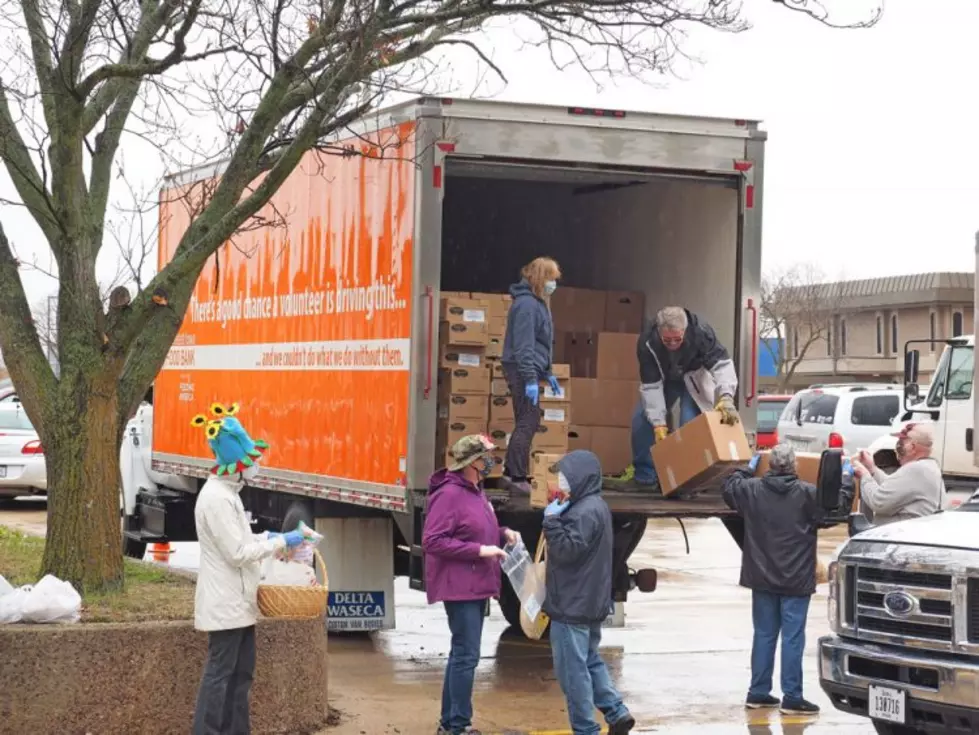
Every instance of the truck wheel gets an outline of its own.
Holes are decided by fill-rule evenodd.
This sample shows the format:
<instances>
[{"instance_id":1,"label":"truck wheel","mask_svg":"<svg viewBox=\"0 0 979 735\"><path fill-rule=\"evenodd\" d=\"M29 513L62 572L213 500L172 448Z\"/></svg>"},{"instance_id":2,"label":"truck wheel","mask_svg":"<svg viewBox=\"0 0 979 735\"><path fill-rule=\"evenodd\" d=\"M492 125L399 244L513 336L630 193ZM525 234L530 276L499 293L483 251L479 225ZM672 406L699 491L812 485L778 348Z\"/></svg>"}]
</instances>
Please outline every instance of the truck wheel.
<instances>
[{"instance_id":1,"label":"truck wheel","mask_svg":"<svg viewBox=\"0 0 979 735\"><path fill-rule=\"evenodd\" d=\"M282 522L281 532L285 533L296 529L301 521L305 523L311 530L314 526L314 522L311 507L305 502L297 500L292 502L288 509Z\"/></svg>"},{"instance_id":2,"label":"truck wheel","mask_svg":"<svg viewBox=\"0 0 979 735\"><path fill-rule=\"evenodd\" d=\"M915 728L907 726L875 722L873 724L878 735L924 735L925 731Z\"/></svg>"},{"instance_id":3,"label":"truck wheel","mask_svg":"<svg viewBox=\"0 0 979 735\"><path fill-rule=\"evenodd\" d=\"M139 560L142 560L145 556L147 547L147 543L143 542L138 542L123 535L123 552L125 556ZM123 526L124 531L129 530L130 524L130 517L124 517Z\"/></svg>"}]
</instances>

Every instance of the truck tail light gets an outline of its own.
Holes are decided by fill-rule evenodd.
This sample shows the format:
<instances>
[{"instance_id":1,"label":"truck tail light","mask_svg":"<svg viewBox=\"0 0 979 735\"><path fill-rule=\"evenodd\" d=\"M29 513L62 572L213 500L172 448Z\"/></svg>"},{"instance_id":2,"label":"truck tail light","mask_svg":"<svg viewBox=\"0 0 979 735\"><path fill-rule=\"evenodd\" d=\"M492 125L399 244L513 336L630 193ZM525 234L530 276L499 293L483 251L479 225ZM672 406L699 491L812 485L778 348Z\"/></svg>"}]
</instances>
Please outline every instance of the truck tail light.
<instances>
[{"instance_id":1,"label":"truck tail light","mask_svg":"<svg viewBox=\"0 0 979 735\"><path fill-rule=\"evenodd\" d=\"M31 455L29 456L43 455L43 447L39 440L33 440L26 443L20 452L24 455Z\"/></svg>"},{"instance_id":2,"label":"truck tail light","mask_svg":"<svg viewBox=\"0 0 979 735\"><path fill-rule=\"evenodd\" d=\"M843 449L844 445L844 439L842 435L836 432L829 433L828 442L828 447L831 449Z\"/></svg>"}]
</instances>

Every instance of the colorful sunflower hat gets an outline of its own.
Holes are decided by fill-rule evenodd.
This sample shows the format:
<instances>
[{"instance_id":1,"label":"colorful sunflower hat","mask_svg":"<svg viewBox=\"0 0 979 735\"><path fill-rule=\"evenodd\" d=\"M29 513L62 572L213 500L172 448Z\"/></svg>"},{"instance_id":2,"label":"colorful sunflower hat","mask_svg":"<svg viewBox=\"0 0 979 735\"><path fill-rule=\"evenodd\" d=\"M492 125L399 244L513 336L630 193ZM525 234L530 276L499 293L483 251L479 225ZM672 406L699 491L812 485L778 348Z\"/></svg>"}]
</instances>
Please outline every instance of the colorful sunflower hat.
<instances>
[{"instance_id":1,"label":"colorful sunflower hat","mask_svg":"<svg viewBox=\"0 0 979 735\"><path fill-rule=\"evenodd\" d=\"M229 406L215 403L210 406L210 411L214 418L209 419L203 414L196 415L190 423L195 427L204 428L208 443L217 461L211 469L211 473L220 476L224 476L241 472L255 464L264 454L269 447L267 442L260 440L253 440L235 416L239 410L239 403L234 403Z\"/></svg>"}]
</instances>

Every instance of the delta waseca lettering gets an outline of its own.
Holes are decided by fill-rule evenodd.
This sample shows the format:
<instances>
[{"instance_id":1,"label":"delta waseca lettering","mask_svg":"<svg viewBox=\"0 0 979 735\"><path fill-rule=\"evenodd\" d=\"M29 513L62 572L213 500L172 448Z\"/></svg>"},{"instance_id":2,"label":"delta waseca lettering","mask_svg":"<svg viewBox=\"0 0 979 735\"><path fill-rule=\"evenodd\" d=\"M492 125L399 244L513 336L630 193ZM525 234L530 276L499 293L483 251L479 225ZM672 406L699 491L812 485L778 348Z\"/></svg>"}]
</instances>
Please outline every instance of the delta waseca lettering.
<instances>
[{"instance_id":1,"label":"delta waseca lettering","mask_svg":"<svg viewBox=\"0 0 979 735\"><path fill-rule=\"evenodd\" d=\"M329 592L328 607L328 617L333 618L379 618L384 616L384 597L383 592L352 592Z\"/></svg>"},{"instance_id":2,"label":"delta waseca lettering","mask_svg":"<svg viewBox=\"0 0 979 735\"><path fill-rule=\"evenodd\" d=\"M342 280L333 288L325 290L307 290L261 297L252 297L242 292L234 298L202 301L192 296L188 311L192 323L219 323L224 327L233 322L280 318L302 317L352 313L362 313L369 322L377 312L405 309L406 300L396 298L396 288L393 279L377 279L367 286L348 285Z\"/></svg>"}]
</instances>

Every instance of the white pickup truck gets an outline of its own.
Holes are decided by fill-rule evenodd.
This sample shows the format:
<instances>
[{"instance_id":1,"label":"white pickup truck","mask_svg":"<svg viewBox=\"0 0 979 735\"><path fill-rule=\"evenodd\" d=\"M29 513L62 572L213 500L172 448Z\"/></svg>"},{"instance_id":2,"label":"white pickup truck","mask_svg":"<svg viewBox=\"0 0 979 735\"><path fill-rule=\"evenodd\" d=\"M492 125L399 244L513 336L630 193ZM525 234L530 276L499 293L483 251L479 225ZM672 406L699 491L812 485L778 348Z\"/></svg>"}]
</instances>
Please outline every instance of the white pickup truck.
<instances>
[{"instance_id":1,"label":"white pickup truck","mask_svg":"<svg viewBox=\"0 0 979 735\"><path fill-rule=\"evenodd\" d=\"M838 709L870 718L877 732L886 735L916 735L920 733L979 733L979 498L977 494L955 508L929 516L872 529L860 514L850 515L850 537L830 566L829 622L833 633L819 640L819 672L821 686ZM975 476L979 458L971 435L979 408L971 388L974 381L973 337L949 341L929 393L922 403L914 402L904 420L933 420L939 423L939 457L949 475ZM968 447L969 467L950 449L960 440ZM915 359L906 360L906 384L915 383ZM979 272L979 239L977 235L977 276Z\"/></svg>"}]
</instances>

